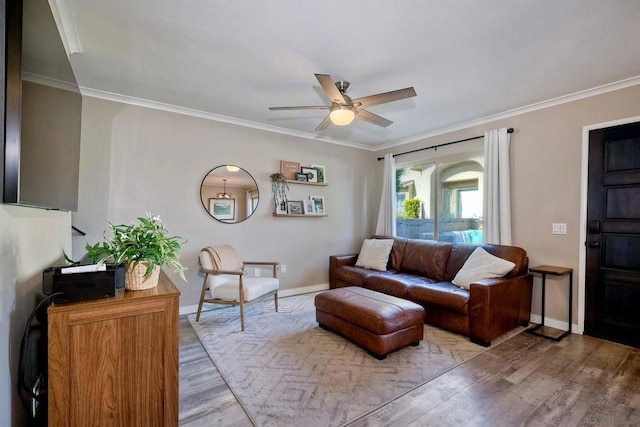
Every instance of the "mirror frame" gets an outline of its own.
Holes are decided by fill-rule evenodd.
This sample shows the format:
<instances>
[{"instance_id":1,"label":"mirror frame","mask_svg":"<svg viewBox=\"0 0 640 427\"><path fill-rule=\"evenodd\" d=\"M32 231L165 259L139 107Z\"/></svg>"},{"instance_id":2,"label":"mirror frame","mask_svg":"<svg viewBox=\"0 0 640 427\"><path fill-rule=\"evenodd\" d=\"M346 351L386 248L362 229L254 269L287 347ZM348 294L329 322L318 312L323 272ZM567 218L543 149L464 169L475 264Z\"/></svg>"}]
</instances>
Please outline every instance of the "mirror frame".
<instances>
[{"instance_id":1,"label":"mirror frame","mask_svg":"<svg viewBox=\"0 0 640 427\"><path fill-rule=\"evenodd\" d=\"M200 189L200 198L202 206L210 217L223 224L235 224L240 223L248 219L255 213L259 205L260 199L260 194L257 182L253 176L245 169L239 166L230 164L222 164L210 169L204 176L201 182ZM239 169L236 171L228 171L229 176L233 178L233 174L241 173L245 173L253 182L256 194L257 194L256 201L250 214L239 220L219 218L214 215L209 206L217 198L207 198L203 197L203 188L207 180L212 173L218 169L223 168L227 168L229 167L234 167ZM218 199L223 201L228 200L233 202L228 205L228 209L231 211L234 218L238 216L236 214L237 212L236 199L230 199Z\"/></svg>"}]
</instances>

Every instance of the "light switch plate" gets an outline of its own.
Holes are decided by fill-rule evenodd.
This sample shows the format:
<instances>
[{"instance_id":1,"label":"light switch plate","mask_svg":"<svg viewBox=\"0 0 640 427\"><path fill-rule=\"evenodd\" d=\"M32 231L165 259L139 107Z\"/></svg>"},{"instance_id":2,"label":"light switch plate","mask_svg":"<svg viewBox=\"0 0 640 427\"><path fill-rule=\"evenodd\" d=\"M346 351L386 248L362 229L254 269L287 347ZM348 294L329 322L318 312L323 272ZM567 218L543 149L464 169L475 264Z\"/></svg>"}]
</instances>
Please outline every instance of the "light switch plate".
<instances>
[{"instance_id":1,"label":"light switch plate","mask_svg":"<svg viewBox=\"0 0 640 427\"><path fill-rule=\"evenodd\" d=\"M557 235L566 235L567 233L566 227L566 223L553 223L552 226L552 234Z\"/></svg>"}]
</instances>

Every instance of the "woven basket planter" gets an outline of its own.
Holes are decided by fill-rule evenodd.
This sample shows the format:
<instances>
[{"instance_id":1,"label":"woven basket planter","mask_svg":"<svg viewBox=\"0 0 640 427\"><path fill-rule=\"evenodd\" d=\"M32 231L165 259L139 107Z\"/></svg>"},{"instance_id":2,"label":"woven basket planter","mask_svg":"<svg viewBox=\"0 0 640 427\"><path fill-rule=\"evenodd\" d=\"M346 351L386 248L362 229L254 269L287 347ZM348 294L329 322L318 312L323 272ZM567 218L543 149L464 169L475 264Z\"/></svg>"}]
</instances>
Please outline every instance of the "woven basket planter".
<instances>
[{"instance_id":1,"label":"woven basket planter","mask_svg":"<svg viewBox=\"0 0 640 427\"><path fill-rule=\"evenodd\" d=\"M125 283L125 290L144 290L153 288L157 286L160 272L160 266L155 266L149 275L145 276L147 266L147 262L140 262L134 267L134 263L130 263L127 267Z\"/></svg>"}]
</instances>

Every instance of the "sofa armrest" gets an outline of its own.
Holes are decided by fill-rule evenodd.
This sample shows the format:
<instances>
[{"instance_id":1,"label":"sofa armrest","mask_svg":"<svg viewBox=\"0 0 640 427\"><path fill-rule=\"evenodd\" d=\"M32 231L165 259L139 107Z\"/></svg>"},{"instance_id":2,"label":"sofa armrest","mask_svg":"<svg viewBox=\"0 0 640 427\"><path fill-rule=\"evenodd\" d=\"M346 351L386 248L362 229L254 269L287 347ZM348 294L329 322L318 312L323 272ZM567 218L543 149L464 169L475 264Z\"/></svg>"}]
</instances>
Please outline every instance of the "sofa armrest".
<instances>
[{"instance_id":1,"label":"sofa armrest","mask_svg":"<svg viewBox=\"0 0 640 427\"><path fill-rule=\"evenodd\" d=\"M528 325L531 309L533 278L532 274L528 273L517 277L484 279L470 284L469 307L469 335L472 341L482 345L488 346L497 337L520 325L524 326Z\"/></svg>"},{"instance_id":2,"label":"sofa armrest","mask_svg":"<svg viewBox=\"0 0 640 427\"><path fill-rule=\"evenodd\" d=\"M358 256L357 252L356 254L334 255L330 255L329 278L329 284L332 289L336 287L336 282L335 271L338 267L345 266L352 266L356 263Z\"/></svg>"}]
</instances>

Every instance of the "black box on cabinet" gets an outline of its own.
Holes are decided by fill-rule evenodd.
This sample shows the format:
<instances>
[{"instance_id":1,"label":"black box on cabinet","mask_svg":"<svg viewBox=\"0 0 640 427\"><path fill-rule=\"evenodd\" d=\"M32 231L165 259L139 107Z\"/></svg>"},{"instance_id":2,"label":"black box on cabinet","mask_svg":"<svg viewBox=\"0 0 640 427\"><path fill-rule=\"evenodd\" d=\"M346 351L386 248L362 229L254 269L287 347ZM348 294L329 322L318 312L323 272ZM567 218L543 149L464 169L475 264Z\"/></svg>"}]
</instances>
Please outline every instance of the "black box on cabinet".
<instances>
[{"instance_id":1,"label":"black box on cabinet","mask_svg":"<svg viewBox=\"0 0 640 427\"><path fill-rule=\"evenodd\" d=\"M120 288L124 286L125 280L125 265L120 265L116 266L107 264L105 269L101 271L85 271L88 270L95 270L95 266L61 267L50 267L43 271L43 294L50 295L57 293L62 293L54 298L55 303L91 300L111 297L115 296L116 288Z\"/></svg>"}]
</instances>

